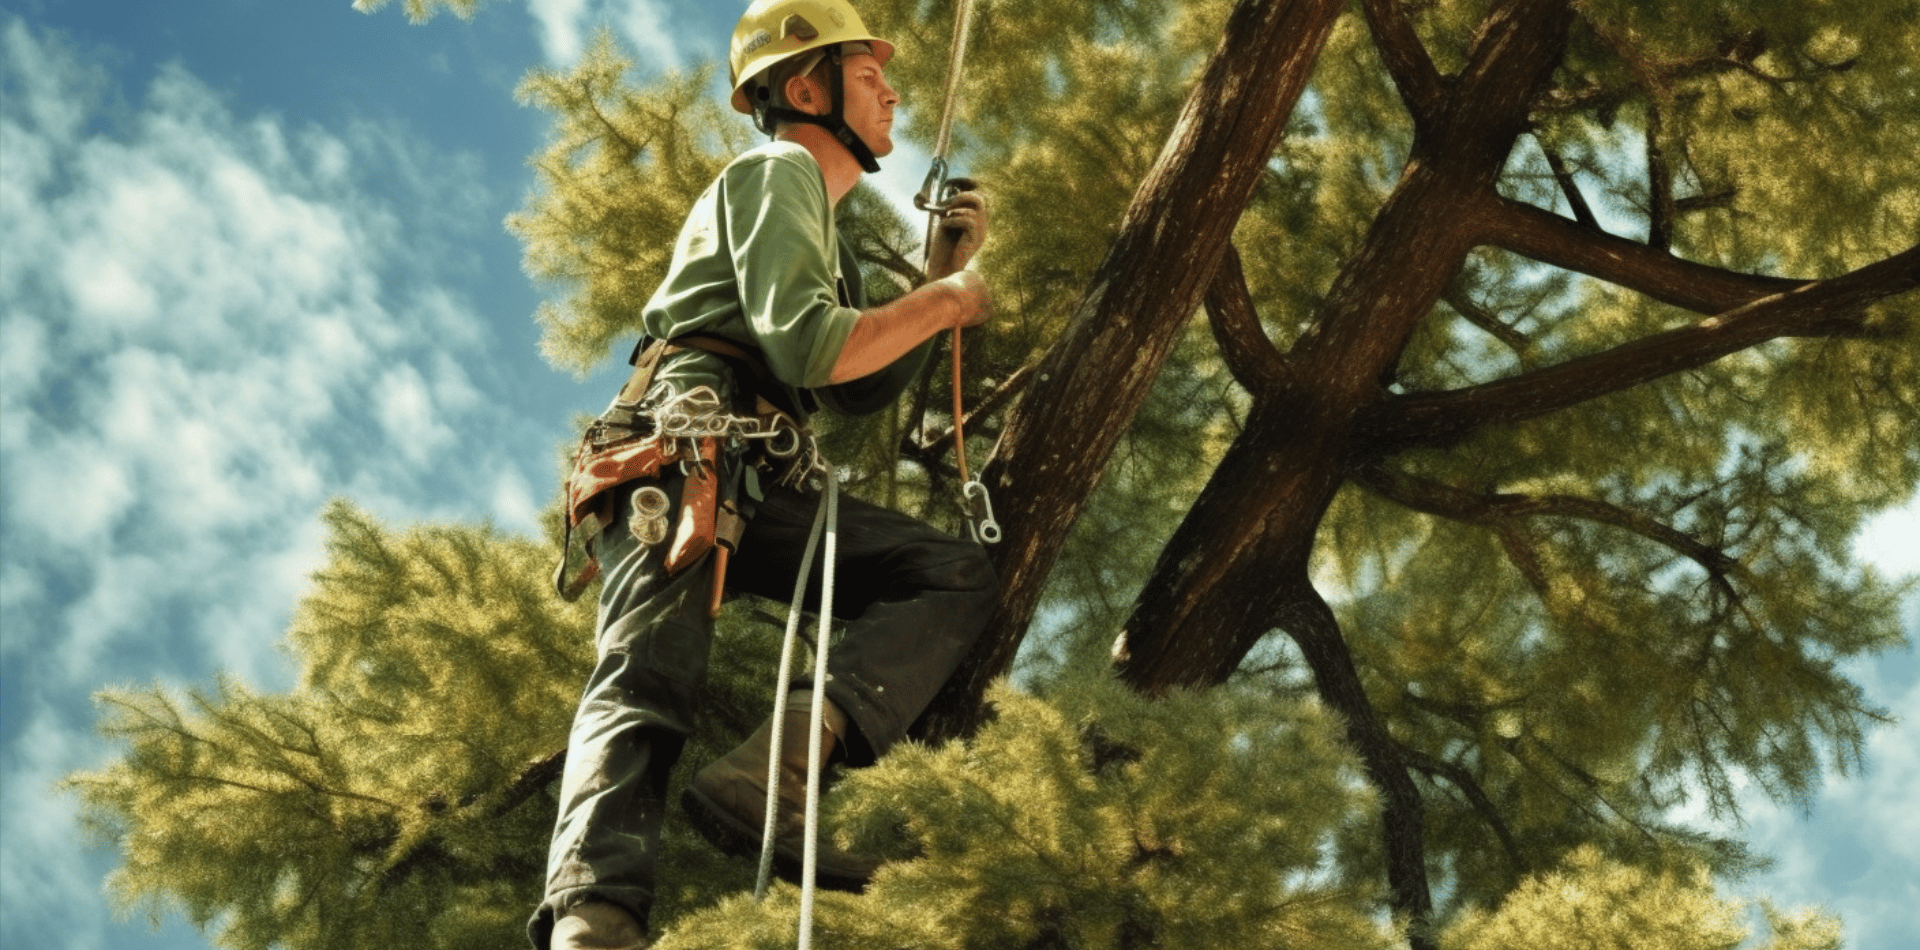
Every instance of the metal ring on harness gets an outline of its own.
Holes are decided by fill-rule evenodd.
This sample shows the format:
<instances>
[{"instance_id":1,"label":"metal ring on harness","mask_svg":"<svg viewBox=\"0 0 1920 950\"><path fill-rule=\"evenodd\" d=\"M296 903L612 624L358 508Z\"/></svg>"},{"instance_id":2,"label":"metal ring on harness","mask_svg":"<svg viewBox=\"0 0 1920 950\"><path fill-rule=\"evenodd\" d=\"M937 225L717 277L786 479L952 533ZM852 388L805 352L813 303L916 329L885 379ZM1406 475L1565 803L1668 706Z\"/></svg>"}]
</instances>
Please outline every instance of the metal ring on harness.
<instances>
[{"instance_id":1,"label":"metal ring on harness","mask_svg":"<svg viewBox=\"0 0 1920 950\"><path fill-rule=\"evenodd\" d=\"M804 439L800 431L790 425L784 424L784 418L776 418L771 431L759 436L767 440L764 450L768 456L779 459L789 459L797 456L804 444ZM780 440L782 436L791 436L791 444L784 447Z\"/></svg>"}]
</instances>

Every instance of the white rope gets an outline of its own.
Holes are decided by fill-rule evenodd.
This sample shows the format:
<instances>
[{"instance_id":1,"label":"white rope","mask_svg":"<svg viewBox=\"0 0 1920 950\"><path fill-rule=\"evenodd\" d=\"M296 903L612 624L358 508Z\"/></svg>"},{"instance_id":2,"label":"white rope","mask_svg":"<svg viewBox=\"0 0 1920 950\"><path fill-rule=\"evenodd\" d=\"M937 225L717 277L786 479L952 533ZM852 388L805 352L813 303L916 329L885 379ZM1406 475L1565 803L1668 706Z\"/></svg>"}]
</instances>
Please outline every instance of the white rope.
<instances>
[{"instance_id":1,"label":"white rope","mask_svg":"<svg viewBox=\"0 0 1920 950\"><path fill-rule=\"evenodd\" d=\"M817 510L797 576L778 668L768 764L767 793L763 829L763 843L755 889L755 902L765 899L770 882L777 811L785 711L806 586L828 511L823 503Z\"/></svg>"},{"instance_id":2,"label":"white rope","mask_svg":"<svg viewBox=\"0 0 1920 950\"><path fill-rule=\"evenodd\" d=\"M769 754L766 808L763 827L763 839L754 900L763 901L770 883L777 817L784 723L792 667L807 586L816 549L824 533L825 543L820 605L814 650L815 667L811 697L798 939L798 950L809 950L811 943L818 857L818 817L823 768L822 755L828 652L836 574L838 501L836 472L830 464L826 469L824 495L813 522L798 573L784 637L777 678Z\"/></svg>"},{"instance_id":3,"label":"white rope","mask_svg":"<svg viewBox=\"0 0 1920 950\"><path fill-rule=\"evenodd\" d=\"M815 671L810 714L810 732L805 814L805 833L800 910L798 950L809 950L811 943L818 849L818 816L823 766L822 757L824 704L826 696L828 640L832 615L837 545L837 474L830 466L827 473L824 503L826 527L821 602L815 650Z\"/></svg>"},{"instance_id":4,"label":"white rope","mask_svg":"<svg viewBox=\"0 0 1920 950\"><path fill-rule=\"evenodd\" d=\"M943 97L943 105L936 145L933 152L933 158L944 159L948 150L953 116L971 18L972 0L959 0L956 16L954 37L951 43L947 76ZM936 201L939 196L928 196Z\"/></svg>"}]
</instances>

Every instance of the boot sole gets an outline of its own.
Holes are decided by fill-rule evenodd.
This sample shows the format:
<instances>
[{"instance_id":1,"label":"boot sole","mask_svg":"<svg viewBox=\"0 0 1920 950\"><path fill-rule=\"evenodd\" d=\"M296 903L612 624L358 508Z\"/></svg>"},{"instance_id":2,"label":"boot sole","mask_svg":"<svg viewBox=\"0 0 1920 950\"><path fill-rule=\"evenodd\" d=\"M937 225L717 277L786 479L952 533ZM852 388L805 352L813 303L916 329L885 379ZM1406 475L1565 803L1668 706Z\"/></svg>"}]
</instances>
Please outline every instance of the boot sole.
<instances>
[{"instance_id":1,"label":"boot sole","mask_svg":"<svg viewBox=\"0 0 1920 950\"><path fill-rule=\"evenodd\" d=\"M757 861L761 851L761 828L750 828L689 785L682 792L681 803L693 826L707 841L724 854ZM864 877L835 872L827 868L816 867L815 882L820 888L861 894L869 880ZM796 886L802 883L803 858L777 845L774 849L773 870L780 878Z\"/></svg>"}]
</instances>

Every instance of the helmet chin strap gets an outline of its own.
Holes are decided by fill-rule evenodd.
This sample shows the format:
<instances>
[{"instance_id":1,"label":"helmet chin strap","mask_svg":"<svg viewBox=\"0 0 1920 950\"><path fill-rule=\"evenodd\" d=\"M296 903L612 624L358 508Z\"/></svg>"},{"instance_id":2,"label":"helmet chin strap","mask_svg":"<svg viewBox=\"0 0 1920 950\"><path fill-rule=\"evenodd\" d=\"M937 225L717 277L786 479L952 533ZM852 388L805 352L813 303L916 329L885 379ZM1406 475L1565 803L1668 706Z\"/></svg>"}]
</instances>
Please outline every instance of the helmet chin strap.
<instances>
[{"instance_id":1,"label":"helmet chin strap","mask_svg":"<svg viewBox=\"0 0 1920 950\"><path fill-rule=\"evenodd\" d=\"M833 67L829 69L830 111L822 116L772 104L768 88L763 85L755 94L755 120L761 131L771 135L778 122L803 122L824 127L853 156L866 173L878 173L881 167L870 147L846 122L844 116L844 72L841 55L837 46L829 56Z\"/></svg>"}]
</instances>

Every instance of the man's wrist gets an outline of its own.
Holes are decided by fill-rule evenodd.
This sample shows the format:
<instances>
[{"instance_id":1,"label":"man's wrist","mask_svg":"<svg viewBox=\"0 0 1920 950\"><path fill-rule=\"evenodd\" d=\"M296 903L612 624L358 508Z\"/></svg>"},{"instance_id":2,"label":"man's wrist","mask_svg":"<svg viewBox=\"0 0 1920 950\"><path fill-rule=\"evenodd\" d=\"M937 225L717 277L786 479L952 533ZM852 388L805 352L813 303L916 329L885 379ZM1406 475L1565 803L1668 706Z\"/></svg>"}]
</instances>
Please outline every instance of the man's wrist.
<instances>
[{"instance_id":1,"label":"man's wrist","mask_svg":"<svg viewBox=\"0 0 1920 950\"><path fill-rule=\"evenodd\" d=\"M974 294L972 285L980 280L979 275L962 268L933 282L940 286L950 302L944 323L947 328L962 328L971 324Z\"/></svg>"}]
</instances>

